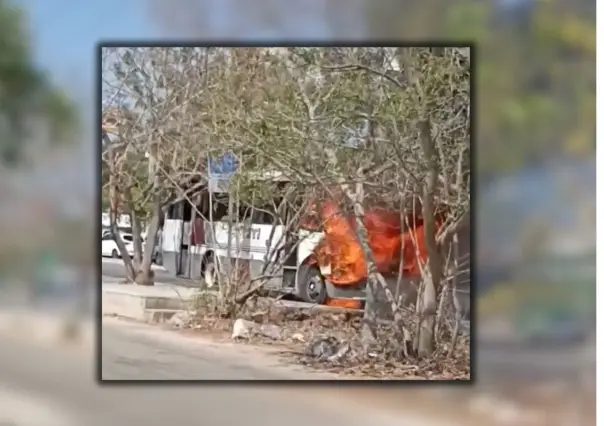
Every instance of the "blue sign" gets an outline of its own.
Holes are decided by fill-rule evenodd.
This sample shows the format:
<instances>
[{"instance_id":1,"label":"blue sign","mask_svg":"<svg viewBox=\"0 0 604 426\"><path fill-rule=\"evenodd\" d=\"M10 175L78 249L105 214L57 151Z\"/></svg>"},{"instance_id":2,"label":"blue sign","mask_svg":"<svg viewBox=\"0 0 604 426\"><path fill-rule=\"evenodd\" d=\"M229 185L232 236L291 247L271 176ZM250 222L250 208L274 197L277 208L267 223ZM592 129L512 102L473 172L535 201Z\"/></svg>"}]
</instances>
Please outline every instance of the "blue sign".
<instances>
[{"instance_id":1,"label":"blue sign","mask_svg":"<svg viewBox=\"0 0 604 426\"><path fill-rule=\"evenodd\" d=\"M208 161L209 189L212 192L223 193L228 191L230 176L236 172L239 166L239 162L236 156L231 151L218 158L214 158L210 157Z\"/></svg>"},{"instance_id":2,"label":"blue sign","mask_svg":"<svg viewBox=\"0 0 604 426\"><path fill-rule=\"evenodd\" d=\"M218 158L209 158L209 173L210 177L225 177L235 173L238 168L238 160L236 156L231 151Z\"/></svg>"}]
</instances>

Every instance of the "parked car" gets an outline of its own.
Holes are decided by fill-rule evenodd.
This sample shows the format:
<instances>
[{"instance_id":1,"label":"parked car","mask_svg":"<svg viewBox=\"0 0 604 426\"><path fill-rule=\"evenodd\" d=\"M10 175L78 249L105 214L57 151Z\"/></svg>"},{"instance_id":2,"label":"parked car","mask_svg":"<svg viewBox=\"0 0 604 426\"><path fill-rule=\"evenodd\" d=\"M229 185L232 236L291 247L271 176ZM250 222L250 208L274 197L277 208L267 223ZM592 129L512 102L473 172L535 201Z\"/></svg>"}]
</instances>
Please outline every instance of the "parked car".
<instances>
[{"instance_id":1,"label":"parked car","mask_svg":"<svg viewBox=\"0 0 604 426\"><path fill-rule=\"evenodd\" d=\"M111 232L105 232L102 236L102 241L101 256L109 256L115 258L119 258L121 257L119 249L117 244ZM131 234L122 233L121 236L126 246L126 250L130 256L134 256L133 237Z\"/></svg>"},{"instance_id":2,"label":"parked car","mask_svg":"<svg viewBox=\"0 0 604 426\"><path fill-rule=\"evenodd\" d=\"M102 247L101 252L102 256L109 256L113 258L120 258L121 256L117 244L110 231L104 231L102 234ZM132 257L134 256L133 235L128 233L121 233L122 240L124 241L128 254ZM159 237L154 247L152 261L159 265L162 265L162 260L160 240ZM142 241L143 249L145 245L145 240L143 236Z\"/></svg>"}]
</instances>

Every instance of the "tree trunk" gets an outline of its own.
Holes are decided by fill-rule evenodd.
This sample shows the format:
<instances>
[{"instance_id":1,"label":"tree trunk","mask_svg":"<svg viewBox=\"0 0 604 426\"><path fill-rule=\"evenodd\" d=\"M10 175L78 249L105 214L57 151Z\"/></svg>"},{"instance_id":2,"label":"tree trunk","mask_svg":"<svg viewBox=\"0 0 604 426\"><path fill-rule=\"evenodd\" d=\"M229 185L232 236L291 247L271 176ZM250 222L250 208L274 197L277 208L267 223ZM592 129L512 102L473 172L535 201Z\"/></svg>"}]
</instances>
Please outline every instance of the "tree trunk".
<instances>
[{"instance_id":1,"label":"tree trunk","mask_svg":"<svg viewBox=\"0 0 604 426\"><path fill-rule=\"evenodd\" d=\"M352 194L346 185L342 186L353 203L357 229L356 233L363 250L367 267L366 300L361 331L361 336L366 349L370 349L376 342L376 332L378 323L380 319L394 320L397 341L401 345L402 353L407 355L407 342L410 336L405 327L403 319L396 300L383 276L377 269L372 250L370 246L367 231L363 222L364 210L362 202L364 198L363 184L359 182L356 186L356 191Z\"/></svg>"},{"instance_id":2,"label":"tree trunk","mask_svg":"<svg viewBox=\"0 0 604 426\"><path fill-rule=\"evenodd\" d=\"M159 192L160 184L157 163L157 141L152 141L149 148L148 169L148 183L153 186L154 195L153 208L150 222L147 228L145 246L142 255L142 261L137 269L136 279L135 280L137 284L150 286L154 285L154 273L152 269L152 264L156 238L160 221L160 217L162 213L162 206Z\"/></svg>"},{"instance_id":3,"label":"tree trunk","mask_svg":"<svg viewBox=\"0 0 604 426\"><path fill-rule=\"evenodd\" d=\"M133 255L133 260L134 268L138 270L140 267L142 260L142 255L143 251L141 233L142 233L141 224L133 204L131 194L129 188L126 191L126 201L128 205L130 212L130 217L132 229L133 245L134 252Z\"/></svg>"},{"instance_id":4,"label":"tree trunk","mask_svg":"<svg viewBox=\"0 0 604 426\"><path fill-rule=\"evenodd\" d=\"M437 290L440 286L442 263L436 242L436 232L434 198L438 174L434 140L431 135L430 123L429 119L425 119L418 123L424 156L428 169L422 199L422 213L424 224L425 239L428 257L428 268L423 270L422 283L423 291L418 298L418 308L420 319L419 333L417 337L416 348L419 357L428 357L434 352L434 335L437 306Z\"/></svg>"},{"instance_id":5,"label":"tree trunk","mask_svg":"<svg viewBox=\"0 0 604 426\"><path fill-rule=\"evenodd\" d=\"M109 162L109 177L110 199L110 227L111 231L119 250L125 266L127 278L134 282L136 276L136 272L121 236L117 224L119 190L116 178L115 153L110 140L107 145Z\"/></svg>"},{"instance_id":6,"label":"tree trunk","mask_svg":"<svg viewBox=\"0 0 604 426\"><path fill-rule=\"evenodd\" d=\"M117 214L113 208L110 211L110 228L115 241L125 266L126 271L126 275L129 280L134 281L136 277L136 268L135 268L121 236L117 224Z\"/></svg>"},{"instance_id":7,"label":"tree trunk","mask_svg":"<svg viewBox=\"0 0 604 426\"><path fill-rule=\"evenodd\" d=\"M162 213L161 205L158 199L156 198L153 208L152 217L147 228L145 245L141 262L140 267L137 272L136 282L140 285L154 285L154 274L152 267L153 256L155 249L155 245L160 221L160 217Z\"/></svg>"}]
</instances>

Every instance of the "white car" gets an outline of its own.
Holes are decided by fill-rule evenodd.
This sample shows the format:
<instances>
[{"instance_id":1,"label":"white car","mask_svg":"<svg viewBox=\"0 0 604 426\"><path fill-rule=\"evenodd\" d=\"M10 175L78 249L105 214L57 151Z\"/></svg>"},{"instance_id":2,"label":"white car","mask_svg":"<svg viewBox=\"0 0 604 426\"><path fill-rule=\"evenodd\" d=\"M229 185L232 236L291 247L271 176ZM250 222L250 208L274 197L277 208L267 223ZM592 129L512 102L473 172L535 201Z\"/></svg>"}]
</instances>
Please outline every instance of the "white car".
<instances>
[{"instance_id":1,"label":"white car","mask_svg":"<svg viewBox=\"0 0 604 426\"><path fill-rule=\"evenodd\" d=\"M117 245L110 231L107 230L102 233L102 245L101 252L102 256L109 256L115 258L120 258L121 256ZM123 232L120 234L126 246L126 250L131 257L134 257L133 235ZM159 238L155 245L152 259L154 263L161 264L162 260L160 245L160 240ZM145 244L145 239L143 236L141 242L144 250Z\"/></svg>"},{"instance_id":2,"label":"white car","mask_svg":"<svg viewBox=\"0 0 604 426\"><path fill-rule=\"evenodd\" d=\"M115 240L110 232L106 232L102 235L102 239L101 256L109 256L115 258L119 258L121 257L119 249ZM134 255L133 238L131 234L121 233L122 240L123 240L126 246L126 250L131 257Z\"/></svg>"}]
</instances>

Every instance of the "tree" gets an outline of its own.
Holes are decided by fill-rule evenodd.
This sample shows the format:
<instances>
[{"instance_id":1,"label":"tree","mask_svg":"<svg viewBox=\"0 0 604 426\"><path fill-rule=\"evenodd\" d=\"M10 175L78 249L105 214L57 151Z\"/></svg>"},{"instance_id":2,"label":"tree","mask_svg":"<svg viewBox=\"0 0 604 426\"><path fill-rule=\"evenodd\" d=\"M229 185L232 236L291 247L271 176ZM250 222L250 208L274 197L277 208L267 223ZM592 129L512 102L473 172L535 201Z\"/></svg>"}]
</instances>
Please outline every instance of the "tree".
<instances>
[{"instance_id":1,"label":"tree","mask_svg":"<svg viewBox=\"0 0 604 426\"><path fill-rule=\"evenodd\" d=\"M477 89L478 114L477 163L481 173L501 173L515 170L527 164L541 163L553 156L576 156L585 158L593 154L595 138L595 91L595 3L587 1L569 3L558 0L543 2L514 2L515 7L503 2L474 2L466 1L451 3L434 0L430 1L400 3L392 1L382 2L379 8L367 3L367 21L369 33L374 37L389 38L415 38L438 37L456 40L476 40L479 51ZM437 14L441 21L433 19Z\"/></svg>"},{"instance_id":2,"label":"tree","mask_svg":"<svg viewBox=\"0 0 604 426\"><path fill-rule=\"evenodd\" d=\"M44 136L49 138L51 145L67 142L75 127L77 118L73 104L60 89L53 86L44 73L34 64L28 36L22 12L11 1L0 1L0 88L0 146L2 162L11 165L17 165L22 162L26 151L26 142L30 140L32 129L37 130L41 128Z\"/></svg>"}]
</instances>

